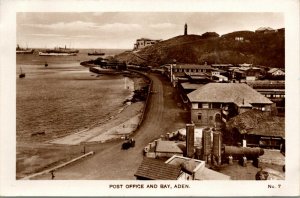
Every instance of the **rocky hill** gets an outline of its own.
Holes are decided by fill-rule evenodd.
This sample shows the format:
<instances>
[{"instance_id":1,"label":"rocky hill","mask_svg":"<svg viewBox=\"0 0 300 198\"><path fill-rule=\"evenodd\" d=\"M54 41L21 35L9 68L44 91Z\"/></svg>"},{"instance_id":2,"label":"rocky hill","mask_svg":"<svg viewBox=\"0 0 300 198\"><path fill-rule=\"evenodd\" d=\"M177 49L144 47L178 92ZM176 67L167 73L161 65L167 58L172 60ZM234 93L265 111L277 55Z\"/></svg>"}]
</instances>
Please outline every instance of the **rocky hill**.
<instances>
[{"instance_id":1,"label":"rocky hill","mask_svg":"<svg viewBox=\"0 0 300 198\"><path fill-rule=\"evenodd\" d=\"M257 33L249 31L240 31L234 32L220 36L216 33L212 32L206 33L202 35L184 35L175 37L144 48L137 52L125 52L120 54L115 57L120 61L125 61L129 64L159 66L164 64L171 63L175 60L180 63L195 63L202 64L206 61L208 64L219 63L229 63L233 64L250 63L257 65L262 65L270 67L284 67L285 57L284 29L280 29L276 32L268 33ZM236 40L238 36L241 40Z\"/></svg>"}]
</instances>

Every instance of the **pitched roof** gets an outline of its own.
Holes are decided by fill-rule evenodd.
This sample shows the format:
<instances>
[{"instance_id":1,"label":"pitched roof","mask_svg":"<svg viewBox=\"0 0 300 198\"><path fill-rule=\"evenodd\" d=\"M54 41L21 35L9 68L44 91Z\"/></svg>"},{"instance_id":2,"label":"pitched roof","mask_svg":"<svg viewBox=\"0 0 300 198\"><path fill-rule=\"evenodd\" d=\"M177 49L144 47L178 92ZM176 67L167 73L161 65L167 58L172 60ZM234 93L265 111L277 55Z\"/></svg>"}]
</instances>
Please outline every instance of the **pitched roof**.
<instances>
[{"instance_id":1,"label":"pitched roof","mask_svg":"<svg viewBox=\"0 0 300 198\"><path fill-rule=\"evenodd\" d=\"M256 30L257 31L267 31L265 30L271 31L275 31L275 29L268 27L261 27Z\"/></svg>"},{"instance_id":2,"label":"pitched roof","mask_svg":"<svg viewBox=\"0 0 300 198\"><path fill-rule=\"evenodd\" d=\"M272 73L278 70L278 68L271 68L268 72L268 73Z\"/></svg>"},{"instance_id":3,"label":"pitched roof","mask_svg":"<svg viewBox=\"0 0 300 198\"><path fill-rule=\"evenodd\" d=\"M285 122L283 117L270 116L265 114L265 113L258 110L250 110L236 116L230 119L227 123L227 127L230 129L237 128L241 134L249 134L267 136L280 137L284 138L285 136Z\"/></svg>"},{"instance_id":4,"label":"pitched roof","mask_svg":"<svg viewBox=\"0 0 300 198\"><path fill-rule=\"evenodd\" d=\"M162 152L167 153L165 152L174 153L183 153L183 151L179 148L177 143L173 141L158 141L157 144L156 148L156 152Z\"/></svg>"},{"instance_id":5,"label":"pitched roof","mask_svg":"<svg viewBox=\"0 0 300 198\"><path fill-rule=\"evenodd\" d=\"M270 100L253 89L249 86L243 83L208 83L200 88L188 94L188 97L191 102L205 102L228 103L234 103L239 106L253 106L250 104L273 104Z\"/></svg>"},{"instance_id":6,"label":"pitched roof","mask_svg":"<svg viewBox=\"0 0 300 198\"><path fill-rule=\"evenodd\" d=\"M269 70L268 73L273 73L279 70L279 71L284 72L282 69L278 68L273 68Z\"/></svg>"},{"instance_id":7,"label":"pitched roof","mask_svg":"<svg viewBox=\"0 0 300 198\"><path fill-rule=\"evenodd\" d=\"M162 161L156 159L148 158L145 157L142 162L137 171L137 172L133 175L153 180L177 180L177 179L181 172L181 168L177 166L169 164L167 164Z\"/></svg>"}]
</instances>

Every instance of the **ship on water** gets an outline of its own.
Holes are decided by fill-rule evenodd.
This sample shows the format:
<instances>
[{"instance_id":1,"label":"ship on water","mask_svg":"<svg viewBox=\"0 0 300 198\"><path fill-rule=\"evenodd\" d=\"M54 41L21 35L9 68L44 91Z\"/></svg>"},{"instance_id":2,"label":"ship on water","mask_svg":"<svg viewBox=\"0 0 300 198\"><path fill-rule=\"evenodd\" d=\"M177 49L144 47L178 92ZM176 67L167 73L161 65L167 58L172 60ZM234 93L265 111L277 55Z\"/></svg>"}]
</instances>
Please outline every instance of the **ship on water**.
<instances>
[{"instance_id":1,"label":"ship on water","mask_svg":"<svg viewBox=\"0 0 300 198\"><path fill-rule=\"evenodd\" d=\"M102 56L106 54L102 52L98 52L95 50L94 52L90 53L87 54L90 56Z\"/></svg>"},{"instance_id":2,"label":"ship on water","mask_svg":"<svg viewBox=\"0 0 300 198\"><path fill-rule=\"evenodd\" d=\"M25 48L22 48L18 45L17 44L16 50L16 54L33 54L34 50L32 49L28 49L28 46L25 50Z\"/></svg>"},{"instance_id":3,"label":"ship on water","mask_svg":"<svg viewBox=\"0 0 300 198\"><path fill-rule=\"evenodd\" d=\"M79 52L79 50L67 48L66 45L64 48L58 47L57 47L53 49L49 49L39 52L39 56L76 56Z\"/></svg>"}]
</instances>

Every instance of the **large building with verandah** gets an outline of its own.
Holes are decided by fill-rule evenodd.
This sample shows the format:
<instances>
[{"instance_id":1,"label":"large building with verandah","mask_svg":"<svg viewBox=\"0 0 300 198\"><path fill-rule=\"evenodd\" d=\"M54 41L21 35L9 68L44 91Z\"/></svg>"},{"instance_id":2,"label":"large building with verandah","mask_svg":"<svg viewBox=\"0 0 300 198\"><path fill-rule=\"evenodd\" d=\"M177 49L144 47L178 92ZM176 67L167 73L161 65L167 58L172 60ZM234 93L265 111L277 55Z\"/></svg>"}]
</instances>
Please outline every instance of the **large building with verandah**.
<instances>
[{"instance_id":1,"label":"large building with verandah","mask_svg":"<svg viewBox=\"0 0 300 198\"><path fill-rule=\"evenodd\" d=\"M135 44L134 45L134 50L138 50L143 48L149 46L153 45L161 41L162 40L157 40L146 38L139 38L141 39L137 39Z\"/></svg>"},{"instance_id":2,"label":"large building with verandah","mask_svg":"<svg viewBox=\"0 0 300 198\"><path fill-rule=\"evenodd\" d=\"M253 109L257 109L270 115L273 106L273 102L249 86L245 84L241 83L208 83L187 95L189 100L190 108L191 121L197 125L202 126L214 126L218 122L226 122L230 118L247 111Z\"/></svg>"}]
</instances>

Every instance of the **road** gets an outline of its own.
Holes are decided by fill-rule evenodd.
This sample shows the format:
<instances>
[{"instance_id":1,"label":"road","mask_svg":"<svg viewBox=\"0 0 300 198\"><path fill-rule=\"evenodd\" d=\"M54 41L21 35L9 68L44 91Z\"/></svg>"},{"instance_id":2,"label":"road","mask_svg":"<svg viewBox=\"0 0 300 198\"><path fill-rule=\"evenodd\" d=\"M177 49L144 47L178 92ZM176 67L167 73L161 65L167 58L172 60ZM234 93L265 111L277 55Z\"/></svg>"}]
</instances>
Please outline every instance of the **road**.
<instances>
[{"instance_id":1,"label":"road","mask_svg":"<svg viewBox=\"0 0 300 198\"><path fill-rule=\"evenodd\" d=\"M156 74L147 74L153 81L152 91L155 91L150 96L148 106L148 110L145 115L144 120L140 128L135 133L133 137L136 141L135 147L127 150L121 150L122 141L118 141L99 145L95 155L74 164L55 171L55 179L73 179L71 180L80 179L114 180L131 179L135 179L134 174L143 159L143 154L142 156L143 149L147 144L157 138L161 135L176 129L179 127L184 127L185 119L181 116L186 113L181 109L177 107L177 103L174 99L174 88L160 76ZM48 174L36 179L50 179L52 175Z\"/></svg>"}]
</instances>

